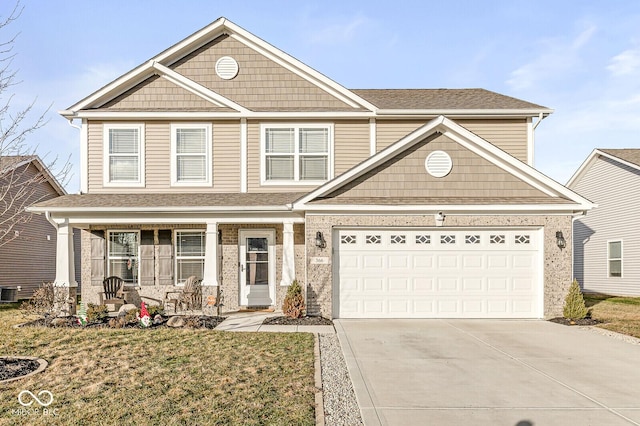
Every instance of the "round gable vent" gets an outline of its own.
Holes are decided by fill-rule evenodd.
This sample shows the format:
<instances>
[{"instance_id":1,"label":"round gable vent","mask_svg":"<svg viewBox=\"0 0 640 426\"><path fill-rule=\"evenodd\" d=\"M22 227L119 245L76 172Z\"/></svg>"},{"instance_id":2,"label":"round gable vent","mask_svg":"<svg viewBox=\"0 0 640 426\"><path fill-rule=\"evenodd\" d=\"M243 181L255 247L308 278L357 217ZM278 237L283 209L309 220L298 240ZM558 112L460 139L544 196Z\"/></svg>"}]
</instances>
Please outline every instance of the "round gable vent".
<instances>
[{"instance_id":1,"label":"round gable vent","mask_svg":"<svg viewBox=\"0 0 640 426\"><path fill-rule=\"evenodd\" d=\"M238 64L234 58L227 56L225 56L218 59L215 65L215 70L217 75L221 78L227 80L233 79L238 73L239 69Z\"/></svg>"},{"instance_id":2,"label":"round gable vent","mask_svg":"<svg viewBox=\"0 0 640 426\"><path fill-rule=\"evenodd\" d=\"M451 171L453 166L451 158L446 152L442 151L434 151L428 155L425 161L425 168L428 173L432 176L438 178L444 177L448 175Z\"/></svg>"}]
</instances>

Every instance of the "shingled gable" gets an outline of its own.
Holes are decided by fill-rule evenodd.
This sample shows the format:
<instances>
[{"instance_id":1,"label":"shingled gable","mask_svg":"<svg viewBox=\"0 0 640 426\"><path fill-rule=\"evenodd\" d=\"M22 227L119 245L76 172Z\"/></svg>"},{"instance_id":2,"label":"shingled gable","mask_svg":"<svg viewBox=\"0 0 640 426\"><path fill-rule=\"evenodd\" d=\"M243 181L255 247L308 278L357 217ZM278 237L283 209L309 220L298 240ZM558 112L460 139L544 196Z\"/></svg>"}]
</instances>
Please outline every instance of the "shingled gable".
<instances>
[{"instance_id":1,"label":"shingled gable","mask_svg":"<svg viewBox=\"0 0 640 426\"><path fill-rule=\"evenodd\" d=\"M245 30L225 18L221 17L209 25L149 60L60 113L66 118L71 119L100 108L149 79L157 75L206 100L217 106L230 108L238 113L245 115L249 113L248 109L172 69L171 67L190 54L217 39L230 38L248 47L320 89L356 111L374 111L375 106L332 80Z\"/></svg>"},{"instance_id":2,"label":"shingled gable","mask_svg":"<svg viewBox=\"0 0 640 426\"><path fill-rule=\"evenodd\" d=\"M424 210L425 205L447 205L447 209L474 210L496 210L496 204L503 210L524 210L583 211L592 208L592 204L587 200L518 160L459 125L443 116L439 116L384 150L373 156L336 178L294 202L293 209L313 210L357 209L358 204L367 209L378 209L403 211L415 209ZM348 191L362 178L383 170L382 166L394 159L402 156L415 147L440 137L444 136L483 159L492 166L507 174L527 189L526 196L510 197L513 199L489 197L482 201L482 196L468 198L463 201L455 195L448 197L440 196L410 198L397 193L395 198L391 193L392 205L386 204L384 196L375 200L348 196ZM451 205L457 200L461 200L460 205ZM339 197L343 194L347 197L341 202Z\"/></svg>"}]
</instances>

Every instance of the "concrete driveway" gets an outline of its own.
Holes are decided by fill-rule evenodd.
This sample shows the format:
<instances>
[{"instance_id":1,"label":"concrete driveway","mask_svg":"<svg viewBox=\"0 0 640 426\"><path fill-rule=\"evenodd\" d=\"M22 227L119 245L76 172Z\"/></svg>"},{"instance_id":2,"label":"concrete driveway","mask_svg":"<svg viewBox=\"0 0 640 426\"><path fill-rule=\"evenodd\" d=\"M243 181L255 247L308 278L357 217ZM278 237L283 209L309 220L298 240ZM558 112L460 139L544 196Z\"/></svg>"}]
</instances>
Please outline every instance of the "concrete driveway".
<instances>
[{"instance_id":1,"label":"concrete driveway","mask_svg":"<svg viewBox=\"0 0 640 426\"><path fill-rule=\"evenodd\" d=\"M559 325L542 321L496 320L334 320L362 414L366 425L521 425L640 425L640 345L628 343L584 329Z\"/></svg>"}]
</instances>

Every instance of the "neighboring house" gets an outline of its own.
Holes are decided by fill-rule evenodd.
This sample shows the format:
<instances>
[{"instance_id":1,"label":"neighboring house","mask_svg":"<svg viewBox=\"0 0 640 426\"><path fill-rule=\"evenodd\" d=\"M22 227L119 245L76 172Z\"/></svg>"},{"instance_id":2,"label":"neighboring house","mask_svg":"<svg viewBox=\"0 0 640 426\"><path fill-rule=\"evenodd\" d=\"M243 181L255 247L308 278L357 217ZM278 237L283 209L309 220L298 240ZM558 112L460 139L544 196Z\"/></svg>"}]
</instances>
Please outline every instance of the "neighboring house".
<instances>
[{"instance_id":1,"label":"neighboring house","mask_svg":"<svg viewBox=\"0 0 640 426\"><path fill-rule=\"evenodd\" d=\"M67 194L64 189L50 173L38 156L1 156L0 161L0 284L3 300L11 300L27 298L44 282L54 281L56 268L56 245L57 235L56 230L44 216L25 212L25 208L34 203L53 199Z\"/></svg>"},{"instance_id":2,"label":"neighboring house","mask_svg":"<svg viewBox=\"0 0 640 426\"><path fill-rule=\"evenodd\" d=\"M595 149L587 158L568 182L567 186L587 198L598 206L588 216L579 218L574 223L574 276L586 292L595 292L615 295L640 296L640 228L637 217L640 198L640 149Z\"/></svg>"},{"instance_id":3,"label":"neighboring house","mask_svg":"<svg viewBox=\"0 0 640 426\"><path fill-rule=\"evenodd\" d=\"M548 108L481 89L349 90L222 17L62 112L64 118L81 121L81 193L41 203L32 210L50 215L64 240L70 241L69 227L82 228L83 300L97 303L104 277L117 274L142 295L159 298L192 275L203 277L205 312L213 312L213 297L221 288L226 312L245 307L279 307L294 277L305 287L309 314L330 317L461 317L536 318L559 315L571 278L572 219L591 208L591 203L532 168L534 127L552 111ZM58 247L58 285L73 287L72 266L64 245ZM568 248L557 246L558 232Z\"/></svg>"}]
</instances>

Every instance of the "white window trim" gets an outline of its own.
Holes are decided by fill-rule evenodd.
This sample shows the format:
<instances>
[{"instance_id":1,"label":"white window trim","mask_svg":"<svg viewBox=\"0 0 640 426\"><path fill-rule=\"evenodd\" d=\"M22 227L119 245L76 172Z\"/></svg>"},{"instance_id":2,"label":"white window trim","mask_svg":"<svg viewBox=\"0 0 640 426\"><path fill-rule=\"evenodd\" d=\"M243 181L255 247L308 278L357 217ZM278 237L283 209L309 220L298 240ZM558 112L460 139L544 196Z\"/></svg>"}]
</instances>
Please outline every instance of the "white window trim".
<instances>
[{"instance_id":1,"label":"white window trim","mask_svg":"<svg viewBox=\"0 0 640 426\"><path fill-rule=\"evenodd\" d=\"M110 254L110 247L111 241L110 237L112 233L137 233L137 240L138 244L136 256L137 260L136 264L138 281L134 284L125 281L125 286L140 286L140 242L141 235L140 230L124 229L108 229L107 232L106 262L107 277L112 276L113 274L111 269L109 259L123 259L125 258L120 256L112 257Z\"/></svg>"},{"instance_id":2,"label":"white window trim","mask_svg":"<svg viewBox=\"0 0 640 426\"><path fill-rule=\"evenodd\" d=\"M208 187L212 186L212 127L211 123L171 123L171 187ZM206 131L206 179L201 182L179 182L177 174L177 142L176 133L177 129L184 129L187 128L192 128L200 129L204 128Z\"/></svg>"},{"instance_id":3,"label":"white window trim","mask_svg":"<svg viewBox=\"0 0 640 426\"><path fill-rule=\"evenodd\" d=\"M104 123L103 128L103 187L145 187L145 127L144 123ZM109 130L112 129L132 129L130 128L138 129L140 137L139 144L140 144L138 153L139 159L138 181L116 182L111 182L109 172Z\"/></svg>"},{"instance_id":4,"label":"white window trim","mask_svg":"<svg viewBox=\"0 0 640 426\"><path fill-rule=\"evenodd\" d=\"M622 239L614 239L612 240L607 240L607 278L611 278L618 279L624 277L624 263L623 259L624 255L624 245ZM610 262L613 260L620 260L620 277L615 277L610 275ZM610 258L610 243L615 243L620 242L620 258Z\"/></svg>"},{"instance_id":5,"label":"white window trim","mask_svg":"<svg viewBox=\"0 0 640 426\"><path fill-rule=\"evenodd\" d=\"M316 122L293 123L281 122L275 122L271 123L261 123L260 130L260 181L262 186L315 186L323 184L333 179L334 175L334 127L333 123ZM266 143L265 130L271 128L288 128L286 127L296 128L295 134L298 135L298 129L305 127L324 127L328 129L328 171L327 180L296 180L295 177L299 178L299 165L296 160L294 167L294 180L266 180ZM298 149L296 145L296 150L295 157L299 159Z\"/></svg>"},{"instance_id":6,"label":"white window trim","mask_svg":"<svg viewBox=\"0 0 640 426\"><path fill-rule=\"evenodd\" d=\"M173 241L174 273L174 285L182 287L185 283L179 283L178 280L178 241L177 237L179 232L202 232L204 236L204 254L202 257L188 256L181 256L180 259L190 258L191 259L198 259L202 258L205 263L207 254L206 249L206 238L207 236L206 229L174 229L173 237ZM203 270L203 276L204 274L204 268Z\"/></svg>"}]
</instances>

